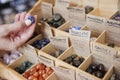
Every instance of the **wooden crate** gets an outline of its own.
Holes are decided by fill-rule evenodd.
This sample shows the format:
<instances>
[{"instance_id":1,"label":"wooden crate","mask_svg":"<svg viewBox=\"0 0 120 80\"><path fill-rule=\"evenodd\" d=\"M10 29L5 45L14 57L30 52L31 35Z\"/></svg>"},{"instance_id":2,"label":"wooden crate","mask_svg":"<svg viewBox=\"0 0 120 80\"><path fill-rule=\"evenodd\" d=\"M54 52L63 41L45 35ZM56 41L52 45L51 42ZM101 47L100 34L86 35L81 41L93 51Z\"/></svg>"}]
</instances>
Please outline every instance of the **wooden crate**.
<instances>
[{"instance_id":1,"label":"wooden crate","mask_svg":"<svg viewBox=\"0 0 120 80\"><path fill-rule=\"evenodd\" d=\"M89 56L87 60L85 61L84 62L79 68L79 69L76 70L76 80L87 80L85 79L90 80L109 80L109 79L113 73L114 69L113 66L109 66L109 68L107 68L107 71L103 78L101 79L90 74L86 72L85 72L87 68L88 68L90 64L94 62L94 56L90 55L92 56ZM105 65L105 64L104 63L104 65Z\"/></svg>"},{"instance_id":2,"label":"wooden crate","mask_svg":"<svg viewBox=\"0 0 120 80\"><path fill-rule=\"evenodd\" d=\"M99 0L99 7L94 10L87 15L87 23L88 27L92 30L97 34L98 33L102 33L103 30L105 30L106 24L107 19L109 19L117 12L117 8L118 0L116 2L113 0Z\"/></svg>"}]
</instances>

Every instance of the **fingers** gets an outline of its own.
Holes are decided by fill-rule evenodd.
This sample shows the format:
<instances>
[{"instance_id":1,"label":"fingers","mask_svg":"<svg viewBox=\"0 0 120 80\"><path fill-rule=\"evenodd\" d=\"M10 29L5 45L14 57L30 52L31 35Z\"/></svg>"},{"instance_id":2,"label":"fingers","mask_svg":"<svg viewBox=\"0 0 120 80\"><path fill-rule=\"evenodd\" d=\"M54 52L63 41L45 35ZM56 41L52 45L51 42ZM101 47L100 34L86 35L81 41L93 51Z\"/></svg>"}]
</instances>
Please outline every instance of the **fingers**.
<instances>
[{"instance_id":1,"label":"fingers","mask_svg":"<svg viewBox=\"0 0 120 80\"><path fill-rule=\"evenodd\" d=\"M25 30L23 30L25 31L18 35L20 36L18 37L14 40L16 46L19 46L26 42L32 35L35 29L36 24L37 20L37 16L33 16L35 17L35 23L29 27Z\"/></svg>"},{"instance_id":2,"label":"fingers","mask_svg":"<svg viewBox=\"0 0 120 80\"><path fill-rule=\"evenodd\" d=\"M18 13L15 17L15 22L19 21L20 19L20 13Z\"/></svg>"},{"instance_id":3,"label":"fingers","mask_svg":"<svg viewBox=\"0 0 120 80\"><path fill-rule=\"evenodd\" d=\"M25 17L25 20L27 20L30 15L30 13L27 13Z\"/></svg>"},{"instance_id":4,"label":"fingers","mask_svg":"<svg viewBox=\"0 0 120 80\"><path fill-rule=\"evenodd\" d=\"M18 13L15 17L15 22L20 21L24 21L25 19L25 17L27 13L25 12L21 12L23 13Z\"/></svg>"},{"instance_id":5,"label":"fingers","mask_svg":"<svg viewBox=\"0 0 120 80\"><path fill-rule=\"evenodd\" d=\"M27 13L26 12L22 12L20 15L20 20L21 22L25 21L25 17Z\"/></svg>"}]
</instances>

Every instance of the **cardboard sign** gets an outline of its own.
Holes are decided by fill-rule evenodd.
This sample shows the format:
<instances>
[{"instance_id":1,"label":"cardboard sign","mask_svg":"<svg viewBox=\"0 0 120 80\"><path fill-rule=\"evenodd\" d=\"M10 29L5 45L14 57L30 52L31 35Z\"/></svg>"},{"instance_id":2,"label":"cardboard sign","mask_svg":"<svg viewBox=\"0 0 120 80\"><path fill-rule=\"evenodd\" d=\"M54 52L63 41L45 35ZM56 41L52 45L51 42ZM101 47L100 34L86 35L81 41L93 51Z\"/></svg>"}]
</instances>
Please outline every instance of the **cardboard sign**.
<instances>
[{"instance_id":1,"label":"cardboard sign","mask_svg":"<svg viewBox=\"0 0 120 80\"><path fill-rule=\"evenodd\" d=\"M24 50L23 51L25 52L23 52L26 57L33 63L37 62L38 60L37 56L37 52L36 52L35 48L27 44L27 46L26 44L23 48Z\"/></svg>"},{"instance_id":2,"label":"cardboard sign","mask_svg":"<svg viewBox=\"0 0 120 80\"><path fill-rule=\"evenodd\" d=\"M69 46L68 41L68 37L50 37L50 39L49 37L50 41L55 47L56 48L63 50L66 50Z\"/></svg>"},{"instance_id":3,"label":"cardboard sign","mask_svg":"<svg viewBox=\"0 0 120 80\"><path fill-rule=\"evenodd\" d=\"M76 3L80 5L82 5L82 0L69 0L72 2Z\"/></svg>"},{"instance_id":4,"label":"cardboard sign","mask_svg":"<svg viewBox=\"0 0 120 80\"><path fill-rule=\"evenodd\" d=\"M70 0L56 0L54 10L54 14L57 13L61 14L62 16L65 20L69 20L68 17L69 14L68 13L67 7L69 6Z\"/></svg>"},{"instance_id":5,"label":"cardboard sign","mask_svg":"<svg viewBox=\"0 0 120 80\"><path fill-rule=\"evenodd\" d=\"M107 20L106 27L106 33L107 31L106 35L107 33L106 37L106 41L109 43L113 43L113 41L116 45L120 46L120 22L119 21L111 20Z\"/></svg>"},{"instance_id":6,"label":"cardboard sign","mask_svg":"<svg viewBox=\"0 0 120 80\"><path fill-rule=\"evenodd\" d=\"M48 38L51 36L52 38L53 34L51 28L49 24L45 23L44 34L45 37Z\"/></svg>"},{"instance_id":7,"label":"cardboard sign","mask_svg":"<svg viewBox=\"0 0 120 80\"><path fill-rule=\"evenodd\" d=\"M93 51L94 61L97 63L103 63L108 70L113 64L113 60L116 55L117 51L108 46L102 45L95 43L93 45Z\"/></svg>"},{"instance_id":8,"label":"cardboard sign","mask_svg":"<svg viewBox=\"0 0 120 80\"><path fill-rule=\"evenodd\" d=\"M57 76L59 79L60 80L75 80L75 71L73 70L60 67L54 67L54 71Z\"/></svg>"},{"instance_id":9,"label":"cardboard sign","mask_svg":"<svg viewBox=\"0 0 120 80\"><path fill-rule=\"evenodd\" d=\"M70 37L72 45L76 53L81 56L85 57L89 56L90 50L89 43L90 39L90 35L91 33L92 32L83 30L77 31L79 30L74 30L70 29L70 32L69 30L71 37Z\"/></svg>"},{"instance_id":10,"label":"cardboard sign","mask_svg":"<svg viewBox=\"0 0 120 80\"><path fill-rule=\"evenodd\" d=\"M52 7L53 7L51 3L43 2L42 1L41 8L43 17L49 18L52 17Z\"/></svg>"},{"instance_id":11,"label":"cardboard sign","mask_svg":"<svg viewBox=\"0 0 120 80\"><path fill-rule=\"evenodd\" d=\"M69 19L71 23L72 26L81 26L81 27L85 25L86 22L85 17L86 16L85 13L85 8L83 7L69 7L67 8L69 12Z\"/></svg>"},{"instance_id":12,"label":"cardboard sign","mask_svg":"<svg viewBox=\"0 0 120 80\"><path fill-rule=\"evenodd\" d=\"M92 33L98 34L102 33L105 29L106 24L105 26L106 20L107 19L100 17L88 14L87 17L87 25L90 30L94 32Z\"/></svg>"},{"instance_id":13,"label":"cardboard sign","mask_svg":"<svg viewBox=\"0 0 120 80\"><path fill-rule=\"evenodd\" d=\"M38 62L44 63L46 65L50 67L53 67L54 65L54 61L47 58L40 55L37 57L39 58Z\"/></svg>"},{"instance_id":14,"label":"cardboard sign","mask_svg":"<svg viewBox=\"0 0 120 80\"><path fill-rule=\"evenodd\" d=\"M59 7L64 8L65 8L69 6L70 0L56 0L55 5L56 7L61 8Z\"/></svg>"}]
</instances>

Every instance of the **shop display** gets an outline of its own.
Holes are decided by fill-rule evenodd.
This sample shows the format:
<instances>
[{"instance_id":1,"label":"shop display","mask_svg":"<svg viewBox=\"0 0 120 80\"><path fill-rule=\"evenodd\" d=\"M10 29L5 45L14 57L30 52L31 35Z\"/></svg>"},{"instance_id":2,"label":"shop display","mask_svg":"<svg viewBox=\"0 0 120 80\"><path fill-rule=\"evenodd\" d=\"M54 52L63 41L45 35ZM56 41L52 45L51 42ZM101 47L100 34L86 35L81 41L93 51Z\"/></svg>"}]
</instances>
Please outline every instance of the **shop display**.
<instances>
[{"instance_id":1,"label":"shop display","mask_svg":"<svg viewBox=\"0 0 120 80\"><path fill-rule=\"evenodd\" d=\"M80 67L79 66L84 60L84 58L80 57L79 57L76 55L72 55L63 60L64 61L67 63L72 65L76 67Z\"/></svg>"},{"instance_id":2,"label":"shop display","mask_svg":"<svg viewBox=\"0 0 120 80\"><path fill-rule=\"evenodd\" d=\"M16 71L21 74L23 73L33 65L31 62L27 61L25 62L23 62L20 66L15 68L15 72Z\"/></svg>"},{"instance_id":3,"label":"shop display","mask_svg":"<svg viewBox=\"0 0 120 80\"><path fill-rule=\"evenodd\" d=\"M38 49L40 49L46 45L50 42L49 39L45 38L42 39L34 41L31 45Z\"/></svg>"},{"instance_id":4,"label":"shop display","mask_svg":"<svg viewBox=\"0 0 120 80\"><path fill-rule=\"evenodd\" d=\"M59 49L55 49L55 52L50 53L51 56L52 54L52 56L57 58L58 57L65 51Z\"/></svg>"},{"instance_id":5,"label":"shop display","mask_svg":"<svg viewBox=\"0 0 120 80\"><path fill-rule=\"evenodd\" d=\"M86 71L87 72L97 77L102 78L104 77L105 73L106 73L105 68L103 64L97 64L99 65L95 64L91 64Z\"/></svg>"},{"instance_id":6,"label":"shop display","mask_svg":"<svg viewBox=\"0 0 120 80\"><path fill-rule=\"evenodd\" d=\"M22 57L22 53L21 53L18 51L12 51L9 53L3 53L3 56L1 57L1 61L5 63L6 64L10 64L17 60L21 55Z\"/></svg>"},{"instance_id":7,"label":"shop display","mask_svg":"<svg viewBox=\"0 0 120 80\"><path fill-rule=\"evenodd\" d=\"M29 26L33 24L34 22L35 24L35 21L34 16L29 16L27 20L25 22L26 25Z\"/></svg>"},{"instance_id":8,"label":"shop display","mask_svg":"<svg viewBox=\"0 0 120 80\"><path fill-rule=\"evenodd\" d=\"M67 1L63 0L59 1L60 0L44 0L46 1L41 0L12 0L7 2L7 7L1 6L0 4L0 24L6 23L10 23L14 22L14 17L16 13L21 13L19 12L27 11L31 8L30 14L31 12L31 14L25 22L26 25L29 26L35 23L34 15L38 15L38 24L35 31L36 31L30 39L26 44L30 44L29 46L23 45L23 51L26 56L26 58L30 58L29 62L21 58L22 57L24 58L23 54L18 52L19 51L13 51L9 53L2 54L0 60L0 61L5 63L7 67L11 67L15 72L13 71L14 75L17 71L21 77L22 78L26 78L26 80L59 80L54 77L60 78L58 79L63 80L64 77L65 79L66 80L120 80L119 57L115 57L120 54L119 47L119 27L120 15L118 9L118 4L117 0L113 2L113 0L97 0L89 2L89 0L82 0L80 4L79 2L77 7L76 5L71 6L72 2ZM49 46L50 41L49 38L51 37L49 32L53 33L52 37L66 37L69 39L59 39L57 38L53 40L54 44L54 48L52 42ZM6 77L0 76L0 80L4 80L9 79ZM67 31L68 33L71 28L73 30L71 34L66 33ZM20 57L21 60L20 63L15 63L16 61L19 62L19 60L16 60ZM42 5L43 6L45 10L41 10L41 3ZM54 16L47 18L46 18L49 14ZM35 3L37 1L39 2L32 8L32 7ZM44 29L44 35L42 34L38 35L38 33L42 33L43 31ZM49 25L49 26L44 26L46 23L50 24ZM47 12L47 7L49 11L51 8L51 12L50 14L48 10ZM34 61L39 64L37 64L33 65ZM27 55L27 51L30 51L30 56L29 53ZM68 40L68 44L66 46L65 44ZM67 73L67 76L62 76ZM22 62L21 61L24 62L20 65L18 65ZM55 28L52 28L48 27L51 26ZM42 14L43 12L41 11L44 11L44 14ZM79 31L74 31L76 30L81 30ZM61 5L62 6L57 6L57 5ZM87 25L88 26L83 26L83 25ZM101 63L102 64L97 64L97 63ZM109 36L107 35L105 34L109 34ZM49 67L47 66L45 65L49 65ZM41 32L37 32L40 31L41 29ZM60 10L58 9L61 8ZM105 31L102 30L107 30ZM60 49L57 48L59 47ZM6 78L4 79L1 78Z\"/></svg>"},{"instance_id":9,"label":"shop display","mask_svg":"<svg viewBox=\"0 0 120 80\"><path fill-rule=\"evenodd\" d=\"M55 13L57 14L54 14L52 18L48 19L47 23L51 26L57 28L63 24L65 23L65 19L59 14Z\"/></svg>"},{"instance_id":10,"label":"shop display","mask_svg":"<svg viewBox=\"0 0 120 80\"><path fill-rule=\"evenodd\" d=\"M29 80L44 80L53 72L52 68L48 67L42 63L38 63L38 64L34 66L29 70L24 73L23 76Z\"/></svg>"}]
</instances>

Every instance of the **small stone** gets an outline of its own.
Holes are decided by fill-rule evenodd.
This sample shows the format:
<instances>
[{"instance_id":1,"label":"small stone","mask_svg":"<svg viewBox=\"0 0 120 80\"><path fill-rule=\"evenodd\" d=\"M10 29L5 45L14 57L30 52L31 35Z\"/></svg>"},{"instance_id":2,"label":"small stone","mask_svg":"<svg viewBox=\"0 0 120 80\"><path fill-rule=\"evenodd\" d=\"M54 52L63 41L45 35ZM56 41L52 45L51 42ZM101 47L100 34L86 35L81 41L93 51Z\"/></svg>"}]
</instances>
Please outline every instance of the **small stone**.
<instances>
[{"instance_id":1,"label":"small stone","mask_svg":"<svg viewBox=\"0 0 120 80\"><path fill-rule=\"evenodd\" d=\"M109 46L113 48L115 47L115 44L114 43L110 43L106 46Z\"/></svg>"},{"instance_id":2,"label":"small stone","mask_svg":"<svg viewBox=\"0 0 120 80\"><path fill-rule=\"evenodd\" d=\"M100 71L104 72L105 70L105 68L103 64L99 64L97 67L99 71Z\"/></svg>"},{"instance_id":3,"label":"small stone","mask_svg":"<svg viewBox=\"0 0 120 80\"><path fill-rule=\"evenodd\" d=\"M73 60L73 63L75 67L80 67L78 66L82 63L78 60Z\"/></svg>"},{"instance_id":4,"label":"small stone","mask_svg":"<svg viewBox=\"0 0 120 80\"><path fill-rule=\"evenodd\" d=\"M48 20L48 19L44 17L45 18L40 19L45 22Z\"/></svg>"},{"instance_id":5,"label":"small stone","mask_svg":"<svg viewBox=\"0 0 120 80\"><path fill-rule=\"evenodd\" d=\"M80 30L82 28L79 26L75 26L71 28L73 29L71 30Z\"/></svg>"},{"instance_id":6,"label":"small stone","mask_svg":"<svg viewBox=\"0 0 120 80\"><path fill-rule=\"evenodd\" d=\"M30 26L31 24L35 23L35 20L33 16L29 16L27 20L25 20L25 22L26 26Z\"/></svg>"},{"instance_id":7,"label":"small stone","mask_svg":"<svg viewBox=\"0 0 120 80\"><path fill-rule=\"evenodd\" d=\"M73 59L70 57L67 58L62 61L66 61L64 62L68 63L72 62Z\"/></svg>"},{"instance_id":8,"label":"small stone","mask_svg":"<svg viewBox=\"0 0 120 80\"><path fill-rule=\"evenodd\" d=\"M97 69L97 64L91 64L90 67L93 71L96 71Z\"/></svg>"},{"instance_id":9,"label":"small stone","mask_svg":"<svg viewBox=\"0 0 120 80\"><path fill-rule=\"evenodd\" d=\"M81 63L85 60L84 58L80 57L79 59Z\"/></svg>"},{"instance_id":10,"label":"small stone","mask_svg":"<svg viewBox=\"0 0 120 80\"><path fill-rule=\"evenodd\" d=\"M47 23L51 26L57 28L63 24L65 23L65 19L59 14L54 14L52 18L48 19Z\"/></svg>"},{"instance_id":11,"label":"small stone","mask_svg":"<svg viewBox=\"0 0 120 80\"><path fill-rule=\"evenodd\" d=\"M59 14L57 13L53 15L53 20L56 22L62 19L62 16Z\"/></svg>"},{"instance_id":12,"label":"small stone","mask_svg":"<svg viewBox=\"0 0 120 80\"><path fill-rule=\"evenodd\" d=\"M72 60L69 64L74 66L74 62Z\"/></svg>"},{"instance_id":13,"label":"small stone","mask_svg":"<svg viewBox=\"0 0 120 80\"><path fill-rule=\"evenodd\" d=\"M78 55L74 54L70 56L72 59L76 58L77 56Z\"/></svg>"},{"instance_id":14,"label":"small stone","mask_svg":"<svg viewBox=\"0 0 120 80\"><path fill-rule=\"evenodd\" d=\"M34 41L31 45L38 49L40 49L46 45L50 42L49 39L45 38L42 39Z\"/></svg>"},{"instance_id":15,"label":"small stone","mask_svg":"<svg viewBox=\"0 0 120 80\"><path fill-rule=\"evenodd\" d=\"M96 73L95 71L95 76L97 76L99 78L103 78L104 77L102 72L98 71Z\"/></svg>"},{"instance_id":16,"label":"small stone","mask_svg":"<svg viewBox=\"0 0 120 80\"><path fill-rule=\"evenodd\" d=\"M28 19L31 20L32 25L34 22L35 24L35 20L34 16L29 16Z\"/></svg>"},{"instance_id":17,"label":"small stone","mask_svg":"<svg viewBox=\"0 0 120 80\"><path fill-rule=\"evenodd\" d=\"M89 68L85 71L91 74L93 73L93 70L90 68Z\"/></svg>"}]
</instances>

